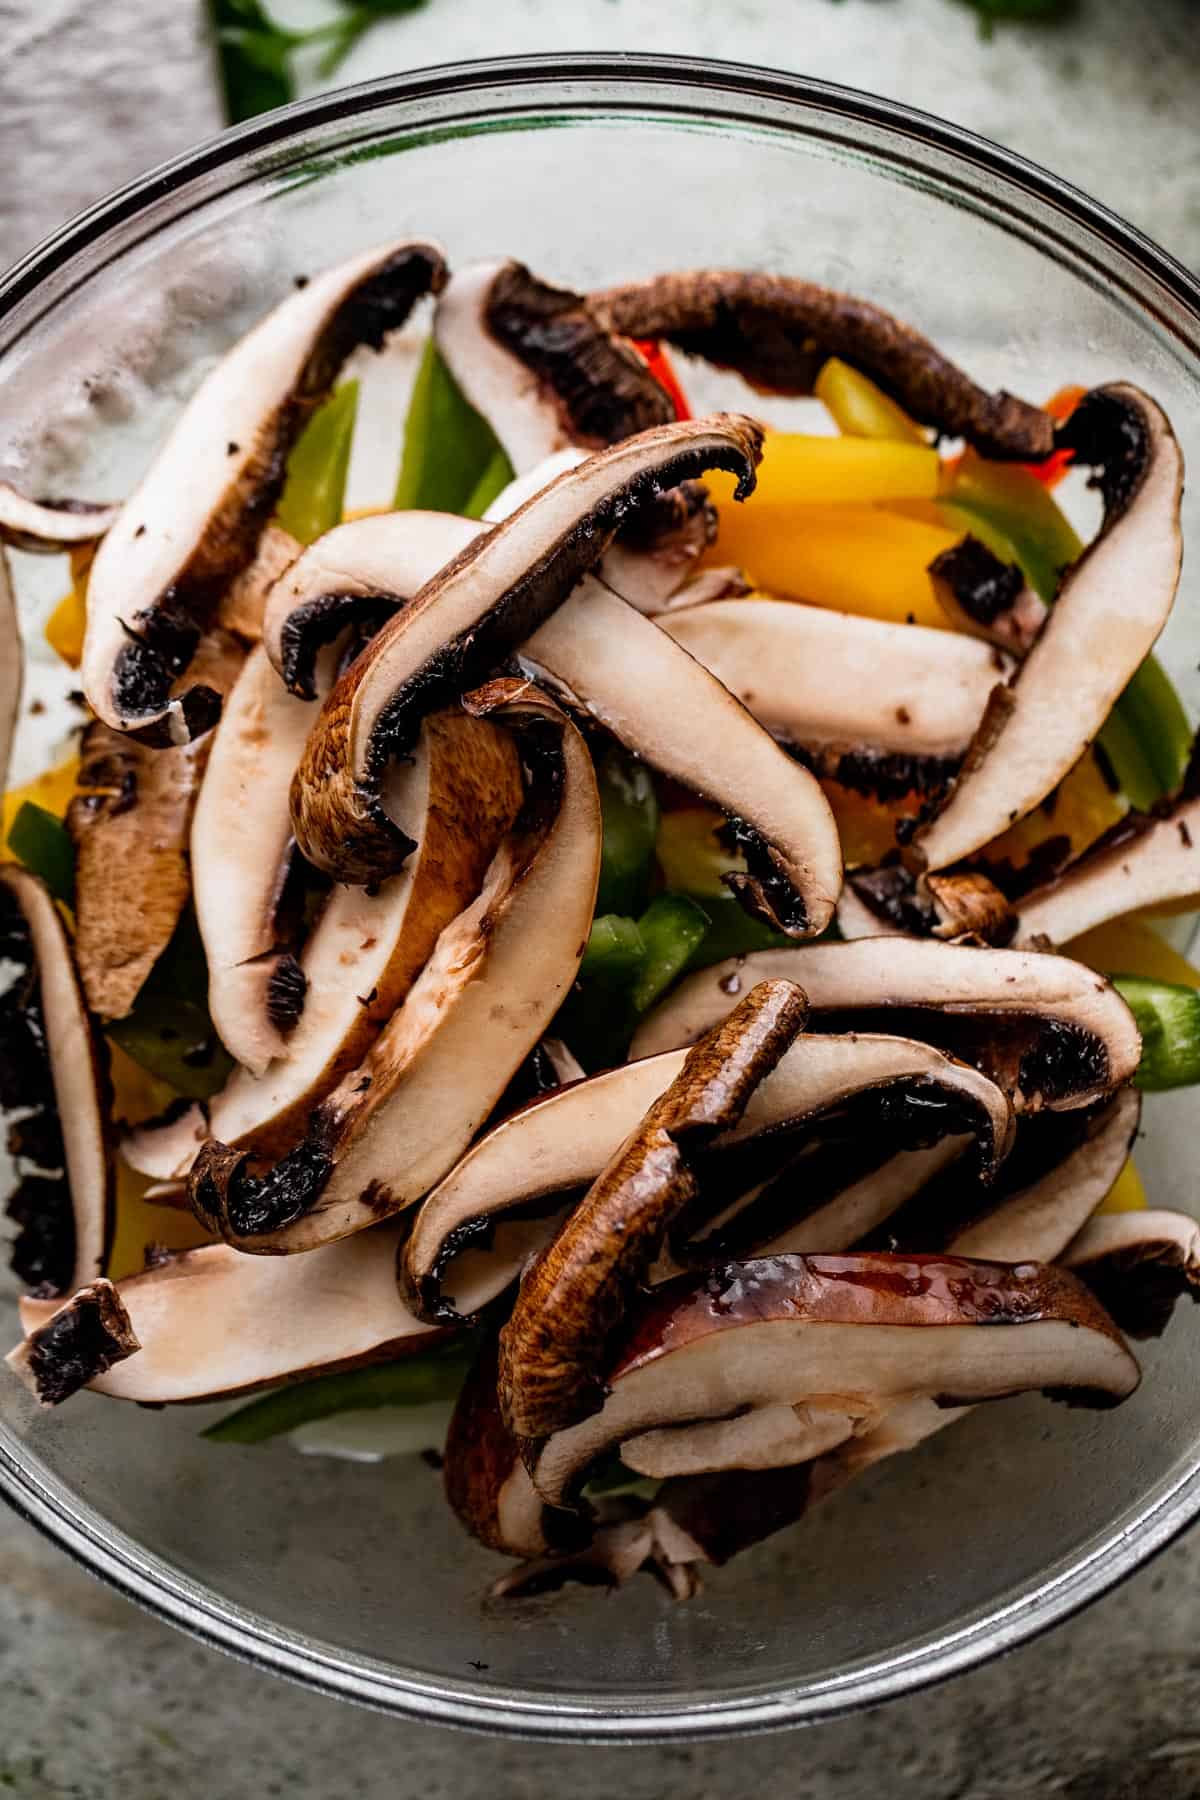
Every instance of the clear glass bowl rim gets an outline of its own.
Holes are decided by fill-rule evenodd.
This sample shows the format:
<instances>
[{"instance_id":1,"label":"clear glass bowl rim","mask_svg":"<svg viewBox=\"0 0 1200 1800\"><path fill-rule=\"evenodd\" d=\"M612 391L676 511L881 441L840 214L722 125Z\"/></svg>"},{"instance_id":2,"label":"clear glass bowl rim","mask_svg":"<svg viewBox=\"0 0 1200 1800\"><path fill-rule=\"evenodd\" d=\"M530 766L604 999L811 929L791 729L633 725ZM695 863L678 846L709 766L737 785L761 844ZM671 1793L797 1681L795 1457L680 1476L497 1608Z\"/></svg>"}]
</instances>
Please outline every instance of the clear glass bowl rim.
<instances>
[{"instance_id":1,"label":"clear glass bowl rim","mask_svg":"<svg viewBox=\"0 0 1200 1800\"><path fill-rule=\"evenodd\" d=\"M837 122L836 142L852 146L876 131L887 135L889 161L920 168L923 151L954 160L953 182L967 195L989 178L988 209L1002 207L1012 228L1020 228L1023 199L1053 211L1106 288L1119 286L1104 250L1115 252L1139 277L1136 305L1171 315L1168 329L1200 359L1200 280L1145 235L1062 178L963 127L880 96L786 72L734 62L644 54L579 52L445 63L341 89L287 106L221 133L143 175L83 211L28 252L0 278L0 355L11 349L32 319L22 304L146 210L240 161L249 166L302 134L407 103L473 97L472 118L530 111L640 110L652 88L654 112L814 135L815 115ZM1200 1514L1200 1461L1150 1498L1134 1527L1116 1526L1084 1556L1000 1610L883 1664L811 1687L691 1706L652 1706L633 1712L599 1703L537 1701L520 1691L436 1685L277 1629L267 1620L222 1599L111 1527L62 1483L36 1468L14 1434L0 1426L0 1492L12 1508L93 1573L139 1605L212 1647L327 1694L417 1720L553 1741L680 1741L811 1724L905 1694L963 1672L1046 1631L1119 1583L1167 1545Z\"/></svg>"}]
</instances>

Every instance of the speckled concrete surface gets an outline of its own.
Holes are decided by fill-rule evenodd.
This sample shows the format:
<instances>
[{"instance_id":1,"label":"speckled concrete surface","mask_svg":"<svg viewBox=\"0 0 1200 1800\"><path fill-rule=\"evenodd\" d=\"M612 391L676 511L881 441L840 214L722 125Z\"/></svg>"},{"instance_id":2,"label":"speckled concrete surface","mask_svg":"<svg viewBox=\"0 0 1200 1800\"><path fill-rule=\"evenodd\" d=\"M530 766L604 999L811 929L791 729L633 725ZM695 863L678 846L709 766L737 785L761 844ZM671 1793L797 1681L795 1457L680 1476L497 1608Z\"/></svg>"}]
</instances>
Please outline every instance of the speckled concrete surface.
<instances>
[{"instance_id":1,"label":"speckled concrete surface","mask_svg":"<svg viewBox=\"0 0 1200 1800\"><path fill-rule=\"evenodd\" d=\"M216 1795L222 1800L381 1795L523 1800L563 1787L577 1795L647 1800L678 1793L704 1800L781 1784L790 1799L1015 1800L1054 1794L1073 1800L1189 1800L1200 1791L1200 1733L1195 1724L1200 1677L1200 1539L1179 1544L1125 1587L1049 1638L932 1694L797 1736L699 1748L567 1750L480 1741L351 1712L197 1647L101 1588L14 1517L0 1514L0 1792L97 1800ZM354 53L347 79L454 57L534 50L631 47L755 59L892 93L967 123L1053 166L1123 212L1192 265L1200 264L1200 162L1195 153L1195 90L1200 71L1200 11L1191 0L1083 0L1079 24L1047 32L1015 28L982 46L968 14L941 0L435 0L426 12L381 28ZM10 260L72 211L219 124L195 0L0 0L0 259ZM281 17L317 12L321 0L272 0Z\"/></svg>"}]
</instances>

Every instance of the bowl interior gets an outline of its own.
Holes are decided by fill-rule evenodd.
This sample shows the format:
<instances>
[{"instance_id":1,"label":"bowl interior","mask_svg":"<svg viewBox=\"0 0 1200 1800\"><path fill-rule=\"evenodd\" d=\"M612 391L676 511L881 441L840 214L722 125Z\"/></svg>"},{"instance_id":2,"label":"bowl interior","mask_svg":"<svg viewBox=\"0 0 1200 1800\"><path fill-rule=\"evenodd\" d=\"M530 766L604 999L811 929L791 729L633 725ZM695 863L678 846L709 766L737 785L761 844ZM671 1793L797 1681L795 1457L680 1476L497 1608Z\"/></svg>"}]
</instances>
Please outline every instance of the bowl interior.
<instances>
[{"instance_id":1,"label":"bowl interior","mask_svg":"<svg viewBox=\"0 0 1200 1800\"><path fill-rule=\"evenodd\" d=\"M393 83L297 110L290 122L254 128L119 206L10 282L0 333L5 400L3 460L30 489L122 495L208 362L299 276L369 244L411 232L440 237L454 262L508 253L576 286L709 262L787 270L873 297L923 328L983 382L1041 399L1063 384L1127 376L1158 396L1200 462L1197 324L1184 277L1072 197L948 132L854 97L724 72L636 67L622 76L582 61L559 77L535 69ZM364 1467L301 1457L284 1444L240 1451L199 1441L205 1411L149 1412L84 1397L58 1414L38 1415L14 1382L0 1384L0 1478L18 1501L91 1561L184 1624L305 1678L398 1710L539 1733L701 1731L803 1718L900 1689L1017 1639L1101 1587L1163 1537L1189 1508L1200 1451L1200 1339L1184 1317L1146 1355L1143 1389L1115 1414L1087 1414L1031 1400L981 1410L913 1456L880 1469L799 1527L711 1577L700 1600L679 1608L643 1580L609 1603L584 1590L502 1611L482 1599L498 1561L466 1540L444 1507L437 1476L415 1458ZM30 773L69 727L64 678L39 639L46 607L64 586L58 563L15 558L33 666L28 697L50 703L23 731L18 772ZM1155 1203L1187 1206L1199 1102L1187 1093L1150 1106L1139 1160ZM1162 654L1194 713L1200 700L1200 640L1185 584Z\"/></svg>"}]
</instances>

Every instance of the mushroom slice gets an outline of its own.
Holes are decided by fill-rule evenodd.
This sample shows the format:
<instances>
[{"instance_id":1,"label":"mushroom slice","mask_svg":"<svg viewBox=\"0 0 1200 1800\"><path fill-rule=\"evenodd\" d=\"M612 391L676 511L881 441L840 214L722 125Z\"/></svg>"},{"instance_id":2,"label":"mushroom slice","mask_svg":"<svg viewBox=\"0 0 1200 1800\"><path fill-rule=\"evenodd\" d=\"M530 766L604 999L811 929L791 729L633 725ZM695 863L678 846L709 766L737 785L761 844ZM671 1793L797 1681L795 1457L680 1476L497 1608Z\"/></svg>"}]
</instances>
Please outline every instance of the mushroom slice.
<instances>
[{"instance_id":1,"label":"mushroom slice","mask_svg":"<svg viewBox=\"0 0 1200 1800\"><path fill-rule=\"evenodd\" d=\"M263 621L263 642L269 660L290 693L308 701L318 697L317 668L321 652L353 625L362 630L376 629L484 532L481 524L451 515L417 510L371 515L334 528L305 549L270 592Z\"/></svg>"},{"instance_id":2,"label":"mushroom slice","mask_svg":"<svg viewBox=\"0 0 1200 1800\"><path fill-rule=\"evenodd\" d=\"M1004 563L976 538L969 534L958 544L942 553L928 566L935 596L950 620L961 629L1021 658L1029 652L1043 627L1049 611L1044 601L1028 586L1018 565Z\"/></svg>"},{"instance_id":3,"label":"mushroom slice","mask_svg":"<svg viewBox=\"0 0 1200 1800\"><path fill-rule=\"evenodd\" d=\"M251 646L261 641L266 604L274 586L301 553L303 547L289 532L273 521L262 531L253 561L236 576L223 593L217 607L216 624Z\"/></svg>"},{"instance_id":4,"label":"mushroom slice","mask_svg":"<svg viewBox=\"0 0 1200 1800\"><path fill-rule=\"evenodd\" d=\"M15 594L8 559L0 546L0 781L7 783L8 769L19 716L24 676L24 655Z\"/></svg>"},{"instance_id":5,"label":"mushroom slice","mask_svg":"<svg viewBox=\"0 0 1200 1800\"><path fill-rule=\"evenodd\" d=\"M0 923L3 959L21 971L0 997L0 1103L6 1110L29 1109L9 1127L9 1149L48 1173L27 1176L8 1203L9 1213L22 1227L14 1252L14 1268L26 1282L63 1292L84 1287L102 1273L112 1229L112 1171L106 1143L107 1078L80 989L68 939L57 907L39 879L13 864L0 864Z\"/></svg>"},{"instance_id":6,"label":"mushroom slice","mask_svg":"<svg viewBox=\"0 0 1200 1800\"><path fill-rule=\"evenodd\" d=\"M1139 1368L1116 1328L1084 1285L1062 1269L1028 1262L1015 1266L950 1257L861 1253L847 1256L783 1256L733 1263L659 1287L631 1322L625 1348L607 1371L605 1404L588 1418L524 1450L533 1484L549 1506L571 1506L588 1471L602 1454L652 1431L701 1427L709 1467L727 1466L717 1422L730 1421L733 1455L748 1441L747 1415L764 1408L841 1412L847 1437L893 1405L916 1397L948 1408L1040 1389L1082 1404L1111 1405L1134 1392ZM810 1434L787 1425L778 1443L781 1461Z\"/></svg>"},{"instance_id":7,"label":"mushroom slice","mask_svg":"<svg viewBox=\"0 0 1200 1800\"><path fill-rule=\"evenodd\" d=\"M604 585L585 575L557 613L528 638L522 650L527 660L659 771L699 792L728 813L749 869L727 879L744 905L795 936L819 932L828 923L841 878L841 860L835 820L817 782L779 749L715 678ZM482 535L480 526L446 515L411 513L367 518L333 531L306 552L273 595L265 626L265 646L293 692L310 693L312 663L323 640L357 614L396 605Z\"/></svg>"},{"instance_id":8,"label":"mushroom slice","mask_svg":"<svg viewBox=\"0 0 1200 1800\"><path fill-rule=\"evenodd\" d=\"M681 1074L688 1054L680 1049L624 1065L558 1091L504 1119L476 1144L424 1201L416 1220L400 1269L412 1305L426 1317L446 1322L469 1319L511 1285L530 1256L546 1247L567 1206L587 1190ZM710 1147L692 1151L702 1193L729 1184L725 1170L756 1141L793 1147L810 1124L819 1132L824 1119L866 1095L899 1113L908 1095L926 1116L930 1132L970 1130L977 1138L980 1166L990 1171L1007 1151L1011 1127L1007 1101L991 1081L925 1045L890 1037L803 1035L750 1098L740 1122ZM799 1213L807 1196L802 1189L792 1208Z\"/></svg>"},{"instance_id":9,"label":"mushroom slice","mask_svg":"<svg viewBox=\"0 0 1200 1800\"><path fill-rule=\"evenodd\" d=\"M1133 1016L1115 989L1100 975L1067 957L894 937L874 937L732 958L689 977L646 1018L632 1042L630 1057L647 1056L691 1043L729 1012L737 994L762 978L797 980L810 999L810 1030L887 1029L934 1043L982 1069L1011 1095L1017 1111L1082 1108L1126 1083L1137 1069L1141 1046Z\"/></svg>"},{"instance_id":10,"label":"mushroom slice","mask_svg":"<svg viewBox=\"0 0 1200 1800\"><path fill-rule=\"evenodd\" d=\"M617 526L656 491L716 465L736 472L742 495L752 490L762 431L753 421L734 415L718 415L712 419L662 426L600 453L558 479L455 558L383 628L340 680L326 701L292 788L293 823L302 853L337 879L365 886L396 870L413 846L388 818L379 797L388 759L410 747L422 717L489 672L549 617L601 555Z\"/></svg>"},{"instance_id":11,"label":"mushroom slice","mask_svg":"<svg viewBox=\"0 0 1200 1800\"><path fill-rule=\"evenodd\" d=\"M929 1182L867 1242L874 1247L901 1250L952 1249L954 1254L998 1260L1054 1260L1109 1193L1132 1150L1141 1114L1141 1096L1128 1087L1100 1106L1075 1112L1028 1115L1019 1118L1013 1148L993 1180L985 1183L962 1168L950 1170Z\"/></svg>"},{"instance_id":12,"label":"mushroom slice","mask_svg":"<svg viewBox=\"0 0 1200 1800\"><path fill-rule=\"evenodd\" d=\"M1178 1211L1148 1209L1104 1215L1091 1219L1062 1253L1061 1264L1075 1272L1099 1299L1123 1331L1135 1337L1159 1336L1166 1327L1178 1299L1186 1294L1194 1301L1200 1298L1200 1223Z\"/></svg>"},{"instance_id":13,"label":"mushroom slice","mask_svg":"<svg viewBox=\"0 0 1200 1800\"><path fill-rule=\"evenodd\" d=\"M364 342L378 348L387 333L404 322L417 298L444 280L442 254L430 244L412 241L370 251L316 277L273 310L224 357L194 395L141 483L114 520L91 567L81 680L90 703L103 722L157 745L182 742L213 725L219 709L219 696L198 682L175 694L172 687L188 670L199 638L231 582L252 560L283 484L287 452L352 349Z\"/></svg>"},{"instance_id":14,"label":"mushroom slice","mask_svg":"<svg viewBox=\"0 0 1200 1800\"><path fill-rule=\"evenodd\" d=\"M748 271L694 270L666 274L590 295L591 314L608 330L631 337L666 339L686 353L736 371L760 391L807 395L825 359L834 355L867 373L915 418L944 435L964 437L987 457L1042 459L1054 449L1054 422L1046 412L1006 393L987 394L916 331L873 303L795 278Z\"/></svg>"},{"instance_id":15,"label":"mushroom slice","mask_svg":"<svg viewBox=\"0 0 1200 1800\"><path fill-rule=\"evenodd\" d=\"M1182 552L1180 525L1183 467L1180 449L1162 410L1137 388L1121 383L1092 390L1059 433L1082 461L1098 468L1105 511L1100 534L1064 576L1051 615L1011 685L998 693L945 805L913 840L928 870L937 871L964 860L1032 810L1062 780L1095 738L1124 687L1151 649L1169 615L1178 582Z\"/></svg>"},{"instance_id":16,"label":"mushroom slice","mask_svg":"<svg viewBox=\"0 0 1200 1800\"><path fill-rule=\"evenodd\" d=\"M316 710L291 696L281 686L261 644L248 655L215 732L191 828L191 880L197 920L209 967L209 1008L216 1031L230 1053L254 1075L263 1075L271 1059L286 1054L285 1030L295 1024L299 1009L287 1005L294 990L303 1005L304 992L294 954L278 949L278 914L293 850L287 794Z\"/></svg>"},{"instance_id":17,"label":"mushroom slice","mask_svg":"<svg viewBox=\"0 0 1200 1800\"><path fill-rule=\"evenodd\" d=\"M597 566L599 577L638 610L651 615L660 613L674 602L692 571L696 559L716 540L719 519L703 482L687 481L659 496L655 502L645 507L623 532L619 532ZM482 518L489 524L502 521L558 475L587 459L582 449L560 450L508 484L486 510ZM735 571L707 570L695 578L699 592L688 591L686 604L697 604L710 587L718 594L740 590Z\"/></svg>"},{"instance_id":18,"label":"mushroom slice","mask_svg":"<svg viewBox=\"0 0 1200 1800\"><path fill-rule=\"evenodd\" d=\"M89 1009L103 1020L123 1018L129 1011L148 974L172 936L191 891L188 845L197 796L214 744L211 734L159 752L95 719L84 732L76 789L65 818L76 856L75 953ZM245 654L240 644L225 632L213 630L200 642L192 667L213 691L223 695L234 686Z\"/></svg>"},{"instance_id":19,"label":"mushroom slice","mask_svg":"<svg viewBox=\"0 0 1200 1800\"><path fill-rule=\"evenodd\" d=\"M434 950L439 934L477 895L488 865L516 815L522 794L519 763L511 736L485 721L446 711L426 720L410 765L402 772L403 813L420 829L418 849L400 873L374 890L335 888L299 953L296 966L304 986L304 1008L286 1040L286 1050L259 1077L240 1067L210 1104L205 1118L195 1107L182 1118L134 1133L122 1148L125 1159L135 1168L160 1178L187 1175L201 1142L210 1136L265 1156L281 1156L304 1137L310 1113L365 1056L371 1043L404 999ZM232 709L218 730L227 729Z\"/></svg>"},{"instance_id":20,"label":"mushroom slice","mask_svg":"<svg viewBox=\"0 0 1200 1800\"><path fill-rule=\"evenodd\" d=\"M841 851L835 819L816 779L780 748L727 689L656 623L645 618L600 583L585 577L572 597L525 642L523 655L533 667L549 671L579 704L652 767L691 789L727 814L728 831L746 858L747 872L726 874L725 883L747 910L789 935L804 937L820 933L830 921L841 884Z\"/></svg>"},{"instance_id":21,"label":"mushroom slice","mask_svg":"<svg viewBox=\"0 0 1200 1800\"><path fill-rule=\"evenodd\" d=\"M386 1226L298 1259L249 1258L222 1244L174 1254L107 1289L125 1315L141 1351L130 1363L88 1371L80 1378L97 1392L146 1405L207 1400L242 1394L273 1383L394 1358L426 1347L443 1335L420 1322L403 1306L393 1277L399 1232ZM22 1327L31 1335L8 1357L11 1364L28 1357L28 1347L53 1329L64 1316L52 1301L24 1300L21 1306Z\"/></svg>"},{"instance_id":22,"label":"mushroom slice","mask_svg":"<svg viewBox=\"0 0 1200 1800\"><path fill-rule=\"evenodd\" d=\"M522 1438L541 1438L598 1409L603 1399L602 1373L629 1302L657 1256L670 1225L699 1192L689 1153L738 1123L753 1092L802 1030L807 1010L802 992L786 980L761 982L688 1053L682 1069L603 1168L591 1188L523 1278L511 1315L500 1334L500 1404L510 1429Z\"/></svg>"},{"instance_id":23,"label":"mushroom slice","mask_svg":"<svg viewBox=\"0 0 1200 1800\"><path fill-rule=\"evenodd\" d=\"M958 766L978 726L992 688L1016 666L1006 656L971 638L919 626L902 626L789 602L746 598L692 606L661 619L661 628L701 663L779 740L803 750L821 774L851 788L889 798L916 792L939 792Z\"/></svg>"},{"instance_id":24,"label":"mushroom slice","mask_svg":"<svg viewBox=\"0 0 1200 1800\"><path fill-rule=\"evenodd\" d=\"M64 1306L57 1302L27 1302L47 1315L5 1359L44 1407L58 1405L88 1383L106 1374L142 1349L131 1319L116 1286L103 1278L78 1290Z\"/></svg>"},{"instance_id":25,"label":"mushroom slice","mask_svg":"<svg viewBox=\"0 0 1200 1800\"><path fill-rule=\"evenodd\" d=\"M566 446L598 449L674 419L674 405L637 352L599 324L582 296L541 281L519 262L510 260L475 264L453 275L440 294L433 321L437 347L465 397L491 426L519 476Z\"/></svg>"},{"instance_id":26,"label":"mushroom slice","mask_svg":"<svg viewBox=\"0 0 1200 1800\"><path fill-rule=\"evenodd\" d=\"M312 1113L307 1136L261 1176L250 1172L247 1152L212 1141L203 1145L191 1174L190 1196L198 1217L241 1249L268 1253L301 1251L361 1229L421 1198L451 1167L483 1124L514 1072L539 1040L571 987L588 933L598 881L601 833L599 801L591 758L579 733L557 707L528 682L500 679L465 701L474 717L493 719L519 734L530 779L525 804L488 870L480 896L442 931L429 962L362 1061Z\"/></svg>"},{"instance_id":27,"label":"mushroom slice","mask_svg":"<svg viewBox=\"0 0 1200 1800\"><path fill-rule=\"evenodd\" d=\"M1043 886L1036 888L1016 903L1016 945L1065 943L1114 918L1139 909L1189 901L1200 895L1200 798L1182 798L1159 816L1130 815Z\"/></svg>"},{"instance_id":28,"label":"mushroom slice","mask_svg":"<svg viewBox=\"0 0 1200 1800\"><path fill-rule=\"evenodd\" d=\"M10 483L0 481L0 541L16 549L35 554L58 554L95 543L110 529L120 510L119 506L74 500L29 499Z\"/></svg>"}]
</instances>

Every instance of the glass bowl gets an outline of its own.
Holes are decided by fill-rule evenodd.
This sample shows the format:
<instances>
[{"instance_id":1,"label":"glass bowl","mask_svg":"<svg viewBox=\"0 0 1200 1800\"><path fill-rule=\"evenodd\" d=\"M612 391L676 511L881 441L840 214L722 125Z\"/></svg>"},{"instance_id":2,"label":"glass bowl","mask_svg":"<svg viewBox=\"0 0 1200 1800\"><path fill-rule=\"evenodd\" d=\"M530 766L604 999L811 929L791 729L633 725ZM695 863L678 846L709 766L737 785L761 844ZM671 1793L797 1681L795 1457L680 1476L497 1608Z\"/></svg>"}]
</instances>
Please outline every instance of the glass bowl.
<instances>
[{"instance_id":1,"label":"glass bowl","mask_svg":"<svg viewBox=\"0 0 1200 1800\"><path fill-rule=\"evenodd\" d=\"M28 257L0 285L5 467L32 489L120 496L209 360L305 272L409 230L441 238L453 261L509 253L580 287L665 268L715 262L787 270L870 296L919 325L986 384L1041 398L1065 382L1127 376L1156 394L1200 463L1200 288L1160 250L1065 184L959 129L864 95L748 68L642 57L583 56L434 69L319 98L226 134L101 203ZM679 1607L644 1579L609 1601L586 1589L504 1610L484 1601L498 1561L466 1539L443 1504L437 1477L415 1458L362 1467L301 1457L285 1443L240 1451L199 1441L204 1410L152 1412L89 1398L40 1415L15 1382L0 1383L0 1484L17 1509L130 1596L208 1642L322 1689L408 1716L551 1738L696 1736L814 1720L957 1672L1059 1620L1159 1549L1200 1508L1200 1333L1183 1317L1145 1355L1145 1384L1117 1413L1087 1414L1032 1400L980 1411L915 1454L884 1466L793 1530L708 1578L703 1597ZM1188 1203L1200 1102L1187 1094L1151 1106L1139 1159L1157 1204ZM64 683L36 648L43 611L63 584L57 565L16 557L34 667L29 692L54 698ZM1185 596L1162 651L1194 713L1200 636ZM60 700L27 722L21 753L27 769L65 717Z\"/></svg>"}]
</instances>

